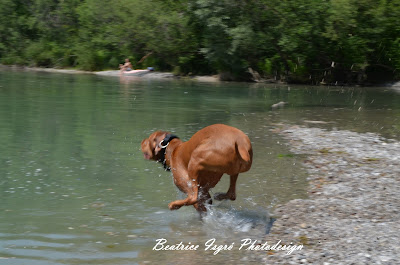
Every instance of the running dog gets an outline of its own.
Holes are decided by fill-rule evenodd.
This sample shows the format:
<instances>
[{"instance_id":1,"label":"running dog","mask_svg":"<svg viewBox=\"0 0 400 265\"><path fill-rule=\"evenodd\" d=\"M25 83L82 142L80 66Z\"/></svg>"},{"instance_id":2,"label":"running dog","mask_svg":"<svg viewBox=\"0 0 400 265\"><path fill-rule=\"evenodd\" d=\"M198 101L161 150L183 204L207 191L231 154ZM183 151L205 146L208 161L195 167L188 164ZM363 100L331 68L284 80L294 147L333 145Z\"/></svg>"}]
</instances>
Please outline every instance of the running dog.
<instances>
[{"instance_id":1,"label":"running dog","mask_svg":"<svg viewBox=\"0 0 400 265\"><path fill-rule=\"evenodd\" d=\"M193 135L189 141L184 142L174 135L164 131L157 131L151 134L148 138L143 140L141 144L141 149L145 159L158 161L163 164L166 169L171 171L173 175L175 185L183 192L188 195L186 199L173 201L169 205L169 210L176 210L183 206L193 205L198 212L202 213L206 212L205 203L212 203L209 190L214 187L220 180L224 173L230 175L230 185L227 193L217 193L214 197L215 200L236 200L236 182L239 174L247 171L251 168L253 155L251 142L247 136L243 132L236 128L221 124L215 124L202 129Z\"/></svg>"}]
</instances>

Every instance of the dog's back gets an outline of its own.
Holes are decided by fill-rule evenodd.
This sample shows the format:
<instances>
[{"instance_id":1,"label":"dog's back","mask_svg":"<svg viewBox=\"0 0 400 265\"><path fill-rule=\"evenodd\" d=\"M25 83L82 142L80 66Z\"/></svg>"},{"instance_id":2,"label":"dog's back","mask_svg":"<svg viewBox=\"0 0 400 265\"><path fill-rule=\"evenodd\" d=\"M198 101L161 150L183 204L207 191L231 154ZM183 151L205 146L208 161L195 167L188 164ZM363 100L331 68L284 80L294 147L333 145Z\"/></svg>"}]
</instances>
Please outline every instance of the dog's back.
<instances>
[{"instance_id":1,"label":"dog's back","mask_svg":"<svg viewBox=\"0 0 400 265\"><path fill-rule=\"evenodd\" d=\"M248 171L250 169L252 162L252 145L247 135L237 128L221 124L216 124L207 127L195 133L187 143L192 151L191 158L195 158L197 163L203 165L207 170L216 171L223 171L223 173L232 174L236 174Z\"/></svg>"}]
</instances>

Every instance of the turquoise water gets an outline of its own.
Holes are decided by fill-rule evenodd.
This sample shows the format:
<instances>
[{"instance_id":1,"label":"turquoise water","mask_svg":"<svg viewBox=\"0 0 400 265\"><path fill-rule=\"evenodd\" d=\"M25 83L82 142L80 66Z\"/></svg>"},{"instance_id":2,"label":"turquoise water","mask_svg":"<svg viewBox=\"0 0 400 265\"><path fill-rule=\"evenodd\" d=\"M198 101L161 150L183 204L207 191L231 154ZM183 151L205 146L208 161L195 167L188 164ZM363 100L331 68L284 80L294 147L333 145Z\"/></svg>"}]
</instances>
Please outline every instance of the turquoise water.
<instances>
[{"instance_id":1,"label":"turquoise water","mask_svg":"<svg viewBox=\"0 0 400 265\"><path fill-rule=\"evenodd\" d=\"M268 230L271 222L269 213L277 205L296 198L306 198L306 172L301 166L302 157L289 155L288 143L271 131L277 124L290 124L378 132L388 137L398 138L400 127L400 94L393 90L382 88L340 88L230 83L211 84L188 81L124 79L91 75L75 75L4 70L0 71L0 237L0 264L143 264L147 263L186 264L188 260L224 265L227 260L240 260L246 253L234 251L214 254L203 250L190 252L152 251L157 239L166 238L169 243L189 242L203 246L208 239L215 238L219 242L239 242L243 238L261 239ZM152 132L161 129L173 132L186 141L199 129L214 123L222 123L237 127L249 135L254 149L254 163L250 171L239 176L237 201L216 203L202 222L191 206L172 212L168 210L167 203L183 196L173 184L171 174L163 170L161 165L144 160L140 150L140 142ZM229 184L229 177L224 177L213 192L226 191ZM289 102L283 109L271 109L271 105L281 101Z\"/></svg>"}]
</instances>

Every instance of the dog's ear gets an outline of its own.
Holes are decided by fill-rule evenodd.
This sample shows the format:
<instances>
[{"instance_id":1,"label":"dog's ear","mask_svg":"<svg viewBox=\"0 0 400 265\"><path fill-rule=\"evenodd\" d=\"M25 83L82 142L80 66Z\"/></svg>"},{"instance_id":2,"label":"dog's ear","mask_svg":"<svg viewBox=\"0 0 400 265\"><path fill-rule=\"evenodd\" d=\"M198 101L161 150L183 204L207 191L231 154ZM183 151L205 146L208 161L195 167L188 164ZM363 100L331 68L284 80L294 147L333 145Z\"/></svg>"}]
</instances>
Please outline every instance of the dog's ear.
<instances>
[{"instance_id":1,"label":"dog's ear","mask_svg":"<svg viewBox=\"0 0 400 265\"><path fill-rule=\"evenodd\" d=\"M145 159L152 159L154 155L149 143L149 139L143 139L141 143L141 149Z\"/></svg>"},{"instance_id":2,"label":"dog's ear","mask_svg":"<svg viewBox=\"0 0 400 265\"><path fill-rule=\"evenodd\" d=\"M154 154L157 156L161 150L162 148L160 147L160 143L163 141L167 134L167 132L159 132L159 133L155 139L155 146L153 150L154 150Z\"/></svg>"},{"instance_id":3,"label":"dog's ear","mask_svg":"<svg viewBox=\"0 0 400 265\"><path fill-rule=\"evenodd\" d=\"M158 160L160 155L159 153L161 149L158 144L166 137L167 133L167 132L160 131L156 131L149 136L149 138L145 139L141 142L141 149L144 155L145 160L146 159L153 160Z\"/></svg>"}]
</instances>

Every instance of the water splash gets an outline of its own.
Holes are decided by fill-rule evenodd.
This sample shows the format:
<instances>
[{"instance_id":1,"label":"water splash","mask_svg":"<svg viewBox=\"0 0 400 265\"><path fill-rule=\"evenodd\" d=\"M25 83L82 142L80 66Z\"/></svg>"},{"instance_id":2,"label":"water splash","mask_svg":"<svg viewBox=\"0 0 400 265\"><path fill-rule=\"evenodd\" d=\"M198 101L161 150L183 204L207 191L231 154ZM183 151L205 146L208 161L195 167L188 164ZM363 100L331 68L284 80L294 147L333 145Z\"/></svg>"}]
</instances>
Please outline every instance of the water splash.
<instances>
[{"instance_id":1,"label":"water splash","mask_svg":"<svg viewBox=\"0 0 400 265\"><path fill-rule=\"evenodd\" d=\"M208 207L208 214L203 219L205 232L211 236L215 236L228 237L233 236L235 237L243 235L252 236L261 236L266 234L269 230L272 224L273 220L270 216L268 211L260 207L251 209L244 209L242 208L238 209L228 203L223 202L220 205Z\"/></svg>"}]
</instances>

